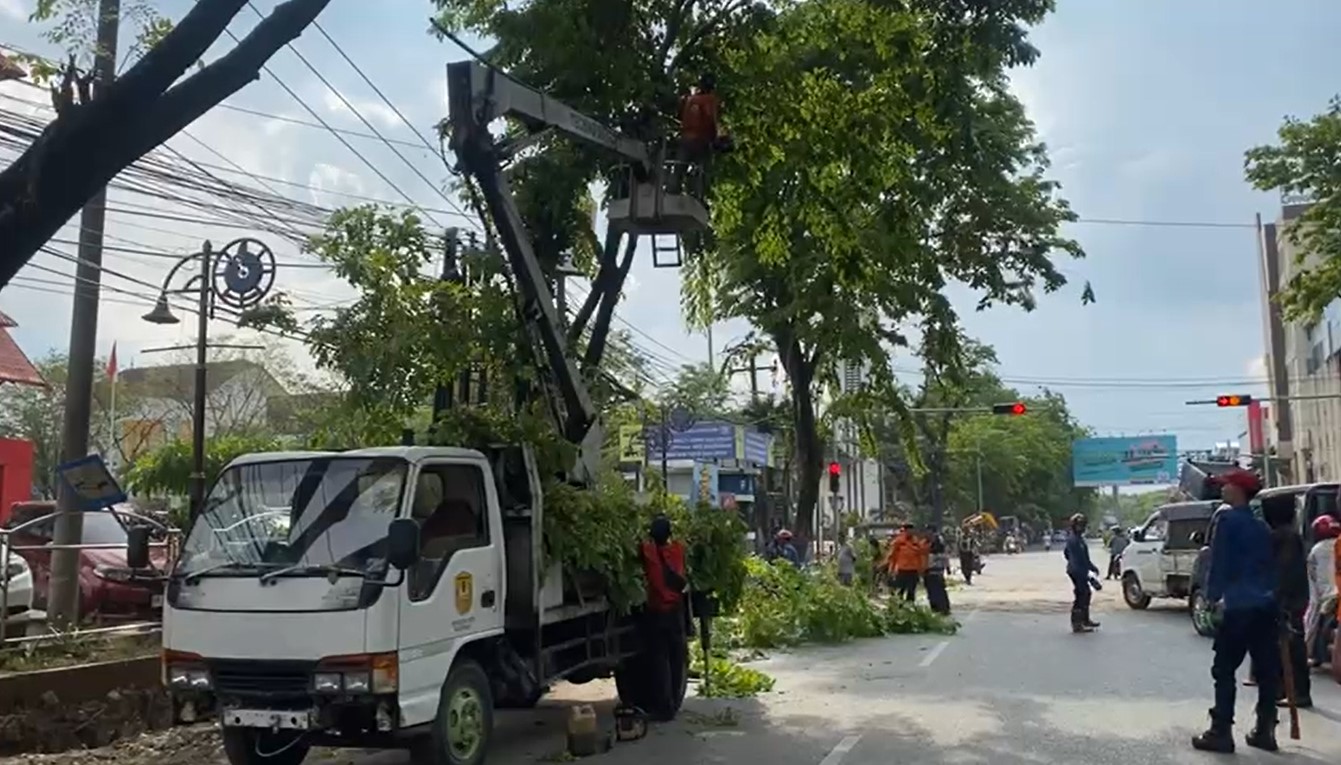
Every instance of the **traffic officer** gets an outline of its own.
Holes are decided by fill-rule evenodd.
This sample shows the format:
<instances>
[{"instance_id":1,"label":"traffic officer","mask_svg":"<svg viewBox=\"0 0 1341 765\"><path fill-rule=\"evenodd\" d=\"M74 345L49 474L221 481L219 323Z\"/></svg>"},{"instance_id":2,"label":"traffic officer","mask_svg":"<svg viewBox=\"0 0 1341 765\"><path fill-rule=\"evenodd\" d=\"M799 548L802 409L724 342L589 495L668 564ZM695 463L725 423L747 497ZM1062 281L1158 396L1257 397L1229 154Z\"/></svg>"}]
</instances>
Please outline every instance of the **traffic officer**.
<instances>
[{"instance_id":1,"label":"traffic officer","mask_svg":"<svg viewBox=\"0 0 1341 765\"><path fill-rule=\"evenodd\" d=\"M1192 739L1194 749L1231 754L1235 748L1232 732L1236 694L1235 674L1245 657L1250 655L1257 674L1258 690L1255 727L1244 739L1249 746L1269 751L1278 750L1275 732L1280 671L1277 584L1271 532L1264 521L1255 517L1248 503L1261 490L1257 475L1239 468L1218 477L1226 509L1219 511L1211 541L1210 568L1205 589L1208 600L1216 604L1221 616L1214 642L1213 674L1215 697L1210 728Z\"/></svg>"},{"instance_id":2,"label":"traffic officer","mask_svg":"<svg viewBox=\"0 0 1341 765\"><path fill-rule=\"evenodd\" d=\"M1097 566L1092 562L1085 534L1087 526L1087 517L1082 513L1077 513L1070 517L1070 528L1064 551L1067 575L1073 586L1073 605L1071 611L1071 626L1074 633L1090 632L1101 625L1090 618L1091 590L1090 576L1099 573Z\"/></svg>"}]
</instances>

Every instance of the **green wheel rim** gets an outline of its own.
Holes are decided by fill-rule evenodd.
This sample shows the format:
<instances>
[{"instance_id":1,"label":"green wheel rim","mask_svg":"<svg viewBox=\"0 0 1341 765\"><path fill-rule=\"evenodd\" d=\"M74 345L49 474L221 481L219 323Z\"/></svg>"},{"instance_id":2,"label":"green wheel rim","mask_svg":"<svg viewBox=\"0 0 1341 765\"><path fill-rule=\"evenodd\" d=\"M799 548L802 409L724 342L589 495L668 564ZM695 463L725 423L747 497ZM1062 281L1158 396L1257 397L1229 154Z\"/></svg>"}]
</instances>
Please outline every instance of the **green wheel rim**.
<instances>
[{"instance_id":1,"label":"green wheel rim","mask_svg":"<svg viewBox=\"0 0 1341 765\"><path fill-rule=\"evenodd\" d=\"M448 747L453 758L459 761L468 761L475 756L483 744L485 736L484 723L484 711L479 694L472 688L460 688L453 693L449 701L447 726L448 738Z\"/></svg>"},{"instance_id":2,"label":"green wheel rim","mask_svg":"<svg viewBox=\"0 0 1341 765\"><path fill-rule=\"evenodd\" d=\"M1193 610L1193 617L1194 623L1199 632L1206 633L1212 631L1214 626L1211 611L1207 605L1204 597L1199 595L1194 599Z\"/></svg>"}]
</instances>

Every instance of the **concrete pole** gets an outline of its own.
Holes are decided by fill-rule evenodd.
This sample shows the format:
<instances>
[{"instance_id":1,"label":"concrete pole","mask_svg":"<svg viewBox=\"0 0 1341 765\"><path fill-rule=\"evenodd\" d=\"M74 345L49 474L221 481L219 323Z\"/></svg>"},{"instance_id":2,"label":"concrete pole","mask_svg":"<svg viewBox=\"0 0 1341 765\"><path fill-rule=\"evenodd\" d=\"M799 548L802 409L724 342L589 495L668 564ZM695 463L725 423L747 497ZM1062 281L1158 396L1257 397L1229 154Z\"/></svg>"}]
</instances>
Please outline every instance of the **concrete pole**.
<instances>
[{"instance_id":1,"label":"concrete pole","mask_svg":"<svg viewBox=\"0 0 1341 765\"><path fill-rule=\"evenodd\" d=\"M83 458L88 454L97 335L103 240L106 211L106 188L91 198L81 212L76 278L71 321L61 454L63 463ZM51 572L48 595L48 618L55 627L62 628L78 623L79 573L80 550L57 547L52 551ZM97 48L95 52L93 98L97 99L115 78L120 9L120 0L100 0L98 8ZM56 545L79 544L82 540L83 518L77 498L62 482L58 490L58 501L53 540Z\"/></svg>"}]
</instances>

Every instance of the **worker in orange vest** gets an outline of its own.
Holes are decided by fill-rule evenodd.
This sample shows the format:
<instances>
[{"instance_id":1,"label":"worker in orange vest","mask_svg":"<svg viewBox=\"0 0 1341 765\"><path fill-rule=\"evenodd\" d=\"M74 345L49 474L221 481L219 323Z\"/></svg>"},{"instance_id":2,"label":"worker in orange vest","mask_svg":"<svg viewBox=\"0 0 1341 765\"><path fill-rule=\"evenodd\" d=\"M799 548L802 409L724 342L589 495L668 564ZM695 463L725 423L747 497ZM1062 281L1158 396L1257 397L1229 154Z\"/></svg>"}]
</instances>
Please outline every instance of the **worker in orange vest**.
<instances>
[{"instance_id":1,"label":"worker in orange vest","mask_svg":"<svg viewBox=\"0 0 1341 765\"><path fill-rule=\"evenodd\" d=\"M644 710L657 720L671 720L678 705L676 698L685 679L688 653L685 596L687 581L684 544L671 538L672 529L670 520L664 515L660 515L651 522L648 538L641 543L639 551L647 587L647 599L643 614L644 661L649 693L646 703L653 708Z\"/></svg>"},{"instance_id":2,"label":"worker in orange vest","mask_svg":"<svg viewBox=\"0 0 1341 765\"><path fill-rule=\"evenodd\" d=\"M713 75L706 73L701 76L697 90L681 99L680 112L680 131L679 160L701 165L705 164L719 138L721 104L715 88L715 79Z\"/></svg>"},{"instance_id":3,"label":"worker in orange vest","mask_svg":"<svg viewBox=\"0 0 1341 765\"><path fill-rule=\"evenodd\" d=\"M913 533L913 523L904 523L890 545L888 567L893 576L895 593L911 603L915 598L918 582L925 567L929 545Z\"/></svg>"}]
</instances>

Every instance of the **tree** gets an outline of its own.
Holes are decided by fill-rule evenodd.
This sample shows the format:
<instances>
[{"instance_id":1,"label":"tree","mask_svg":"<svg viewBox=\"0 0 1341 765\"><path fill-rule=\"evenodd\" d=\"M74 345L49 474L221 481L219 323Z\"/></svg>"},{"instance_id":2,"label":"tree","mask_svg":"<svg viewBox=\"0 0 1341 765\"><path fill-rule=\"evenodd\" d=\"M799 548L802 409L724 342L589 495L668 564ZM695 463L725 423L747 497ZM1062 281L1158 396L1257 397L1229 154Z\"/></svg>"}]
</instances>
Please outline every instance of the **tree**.
<instances>
[{"instance_id":1,"label":"tree","mask_svg":"<svg viewBox=\"0 0 1341 765\"><path fill-rule=\"evenodd\" d=\"M67 358L65 354L52 353L34 364L48 384L46 388L12 385L0 386L0 433L5 437L29 440L34 446L33 488L42 496L55 498L58 481L56 470L61 458ZM112 463L125 465L147 446L148 429L129 429L112 426L110 384L104 380L94 386L91 410L90 443ZM123 413L136 407L137 401L118 386L115 412Z\"/></svg>"},{"instance_id":2,"label":"tree","mask_svg":"<svg viewBox=\"0 0 1341 765\"><path fill-rule=\"evenodd\" d=\"M772 15L765 4L741 0L638 0L616 4L603 0L533 0L505 8L492 0L436 0L438 30L466 30L496 43L484 58L516 79L542 91L602 123L654 140L668 136L680 93L706 69L721 68L721 52L740 44ZM568 327L571 347L582 348L582 367L587 371L599 368L608 346L611 323L636 250L636 238L608 228L603 238L593 230L595 205L589 191L594 183L603 185L619 171L622 160L612 160L587 147L561 138L542 141L546 154L528 159L511 179L519 209L543 267L551 272L567 252L594 277L591 291Z\"/></svg>"},{"instance_id":3,"label":"tree","mask_svg":"<svg viewBox=\"0 0 1341 765\"><path fill-rule=\"evenodd\" d=\"M798 529L806 537L818 492L823 458L816 399L843 361L866 362L873 373L865 396L901 408L889 369L891 347L908 344L904 333L912 323L922 325L924 360L939 366L952 365L959 356L954 310L943 293L947 281L959 280L980 292L979 309L1001 302L1033 308L1032 289L1057 290L1066 280L1050 261L1054 252L1080 257L1080 246L1057 233L1061 223L1075 217L1045 175L1048 157L1007 80L1008 67L1032 63L1038 52L1027 42L1026 26L1041 21L1052 8L1050 0L878 3L861 0L820 0L786 7L772 29L729 52L725 91L736 149L715 171L713 210L716 246L692 258L684 303L697 324L732 317L746 318L774 343L791 384L800 483Z\"/></svg>"},{"instance_id":4,"label":"tree","mask_svg":"<svg viewBox=\"0 0 1341 765\"><path fill-rule=\"evenodd\" d=\"M1265 191L1274 189L1313 201L1306 210L1286 227L1286 235L1298 252L1310 258L1293 275L1279 297L1288 319L1299 321L1316 321L1324 308L1341 296L1341 175L1336 171L1341 165L1341 95L1330 100L1327 110L1306 121L1289 116L1278 131L1279 144L1254 147L1246 153L1245 166L1247 178L1255 188Z\"/></svg>"},{"instance_id":5,"label":"tree","mask_svg":"<svg viewBox=\"0 0 1341 765\"><path fill-rule=\"evenodd\" d=\"M61 85L53 91L58 116L20 156L0 173L0 240L6 244L0 254L0 284L2 288L47 240L119 172L179 132L201 115L257 78L260 69L278 49L297 38L326 6L330 0L285 0L228 53L184 77L225 30L247 0L198 0L180 21L120 77L113 82L107 71L85 76L73 61L64 71ZM78 0L42 0L36 18L48 18L62 9L77 11L89 4Z\"/></svg>"}]
</instances>

